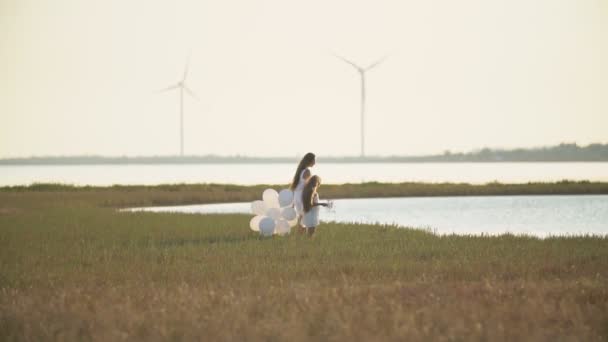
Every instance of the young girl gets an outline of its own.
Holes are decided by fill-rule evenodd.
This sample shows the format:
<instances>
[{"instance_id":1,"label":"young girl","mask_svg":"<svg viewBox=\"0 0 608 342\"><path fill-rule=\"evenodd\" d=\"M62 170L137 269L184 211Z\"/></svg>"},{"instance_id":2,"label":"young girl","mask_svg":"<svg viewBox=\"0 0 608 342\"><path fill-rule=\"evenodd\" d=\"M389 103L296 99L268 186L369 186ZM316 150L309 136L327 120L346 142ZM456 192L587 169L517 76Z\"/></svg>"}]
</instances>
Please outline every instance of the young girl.
<instances>
[{"instance_id":1,"label":"young girl","mask_svg":"<svg viewBox=\"0 0 608 342\"><path fill-rule=\"evenodd\" d=\"M311 176L306 184L302 192L302 198L304 215L303 216L301 222L302 227L307 230L309 236L313 235L319 223L319 206L328 206L328 204L319 202L319 197L317 191L321 181L319 176Z\"/></svg>"},{"instance_id":2,"label":"young girl","mask_svg":"<svg viewBox=\"0 0 608 342\"><path fill-rule=\"evenodd\" d=\"M294 205L296 212L298 216L298 223L300 223L303 215L304 215L302 200L302 191L305 185L306 181L310 178L311 174L309 168L315 165L315 161L316 157L313 153L307 153L302 159L299 164L295 174L290 188L294 193Z\"/></svg>"}]
</instances>

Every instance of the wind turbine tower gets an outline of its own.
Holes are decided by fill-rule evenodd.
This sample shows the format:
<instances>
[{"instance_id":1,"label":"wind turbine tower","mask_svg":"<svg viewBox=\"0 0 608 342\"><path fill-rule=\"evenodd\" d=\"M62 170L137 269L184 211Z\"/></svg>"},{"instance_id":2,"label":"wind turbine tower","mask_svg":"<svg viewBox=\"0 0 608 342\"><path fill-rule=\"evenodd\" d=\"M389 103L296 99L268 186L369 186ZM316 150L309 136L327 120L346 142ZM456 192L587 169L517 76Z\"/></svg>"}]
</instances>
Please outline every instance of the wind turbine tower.
<instances>
[{"instance_id":1,"label":"wind turbine tower","mask_svg":"<svg viewBox=\"0 0 608 342\"><path fill-rule=\"evenodd\" d=\"M159 92L165 92L176 89L179 89L180 95L180 156L184 155L184 101L184 92L187 92L189 95L198 100L197 96L194 93L186 84L185 82L188 75L190 61L190 57L188 57L185 67L184 71L183 76L180 81L176 84L163 89Z\"/></svg>"},{"instance_id":2,"label":"wind turbine tower","mask_svg":"<svg viewBox=\"0 0 608 342\"><path fill-rule=\"evenodd\" d=\"M365 78L366 72L376 67L386 60L387 56L385 56L378 60L372 63L366 67L363 67L343 57L338 55L333 55L355 68L355 70L359 73L361 81L361 106L360 110L361 112L361 149L360 156L363 157L365 156L365 120L366 98L366 85Z\"/></svg>"}]
</instances>

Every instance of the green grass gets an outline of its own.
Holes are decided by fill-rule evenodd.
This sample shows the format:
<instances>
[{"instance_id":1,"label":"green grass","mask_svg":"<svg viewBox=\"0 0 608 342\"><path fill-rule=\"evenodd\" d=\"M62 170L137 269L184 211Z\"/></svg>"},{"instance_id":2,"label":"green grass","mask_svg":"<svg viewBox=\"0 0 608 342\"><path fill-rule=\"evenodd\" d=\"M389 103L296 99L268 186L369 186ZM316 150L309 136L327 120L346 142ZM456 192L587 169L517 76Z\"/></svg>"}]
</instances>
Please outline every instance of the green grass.
<instances>
[{"instance_id":1,"label":"green grass","mask_svg":"<svg viewBox=\"0 0 608 342\"><path fill-rule=\"evenodd\" d=\"M78 201L109 207L210 203L217 203L241 201L252 201L260 198L263 191L270 187L276 190L287 188L287 184L245 186L226 184L180 184L149 186L127 186L117 185L110 187L78 186L42 183L24 186L0 187L0 193L7 197L12 201L18 201L22 198L21 194L27 193L26 202L31 202L32 196L37 196L35 203L51 201L56 199L69 198L71 203ZM495 182L481 185L473 185L465 183L385 183L371 182L359 184L322 184L320 191L324 198L359 198L425 196L485 196L508 195L545 195L608 194L608 182L573 181L563 181L552 183L504 184Z\"/></svg>"},{"instance_id":2,"label":"green grass","mask_svg":"<svg viewBox=\"0 0 608 342\"><path fill-rule=\"evenodd\" d=\"M373 225L322 224L313 240L296 234L285 237L262 238L248 229L249 215L198 215L115 211L115 207L163 202L173 204L188 203L195 198L201 202L250 200L250 196L258 197L266 186L193 185L146 187L78 188L48 185L25 188L0 189L0 340L423 340L608 340L608 237L558 237L543 239L521 236L437 236L422 230ZM365 186L348 185L331 189L337 194L348 192L352 197L369 195Z\"/></svg>"}]
</instances>

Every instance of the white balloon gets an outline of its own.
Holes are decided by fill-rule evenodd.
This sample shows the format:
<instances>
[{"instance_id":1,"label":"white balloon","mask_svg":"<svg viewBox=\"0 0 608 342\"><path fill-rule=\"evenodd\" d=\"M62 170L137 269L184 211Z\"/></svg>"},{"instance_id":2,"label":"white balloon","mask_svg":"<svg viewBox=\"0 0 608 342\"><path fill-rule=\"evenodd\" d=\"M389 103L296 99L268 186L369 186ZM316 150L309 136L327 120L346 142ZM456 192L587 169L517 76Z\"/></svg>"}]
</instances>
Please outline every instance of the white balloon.
<instances>
[{"instance_id":1,"label":"white balloon","mask_svg":"<svg viewBox=\"0 0 608 342\"><path fill-rule=\"evenodd\" d=\"M276 190L272 189L269 188L269 189L264 190L263 195L262 197L264 201L267 201L278 200L278 194Z\"/></svg>"},{"instance_id":2,"label":"white balloon","mask_svg":"<svg viewBox=\"0 0 608 342\"><path fill-rule=\"evenodd\" d=\"M278 193L273 189L266 189L263 193L263 199L267 209L270 208L280 208L278 197Z\"/></svg>"},{"instance_id":3,"label":"white balloon","mask_svg":"<svg viewBox=\"0 0 608 342\"><path fill-rule=\"evenodd\" d=\"M285 207L290 205L292 204L294 199L294 195L292 191L288 189L285 189L281 190L278 196L278 200L281 207Z\"/></svg>"},{"instance_id":4,"label":"white balloon","mask_svg":"<svg viewBox=\"0 0 608 342\"><path fill-rule=\"evenodd\" d=\"M281 210L277 208L271 208L267 210L266 215L274 220L277 220L281 218Z\"/></svg>"},{"instance_id":5,"label":"white balloon","mask_svg":"<svg viewBox=\"0 0 608 342\"><path fill-rule=\"evenodd\" d=\"M283 208L281 211L281 217L286 220L289 221L294 220L297 216L297 214L294 208L292 207L286 207L288 208Z\"/></svg>"},{"instance_id":6,"label":"white balloon","mask_svg":"<svg viewBox=\"0 0 608 342\"><path fill-rule=\"evenodd\" d=\"M285 220L281 219L281 220L276 221L275 234L281 235L281 236L289 234L291 229L290 228L289 223Z\"/></svg>"},{"instance_id":7,"label":"white balloon","mask_svg":"<svg viewBox=\"0 0 608 342\"><path fill-rule=\"evenodd\" d=\"M251 206L253 214L258 215L265 215L267 209L266 206L263 201L259 200L255 200L257 201L253 201Z\"/></svg>"},{"instance_id":8,"label":"white balloon","mask_svg":"<svg viewBox=\"0 0 608 342\"><path fill-rule=\"evenodd\" d=\"M250 228L254 231L259 231L259 227L260 221L266 216L258 215L256 216L254 216L250 221Z\"/></svg>"},{"instance_id":9,"label":"white balloon","mask_svg":"<svg viewBox=\"0 0 608 342\"><path fill-rule=\"evenodd\" d=\"M260 221L259 226L259 230L261 235L266 236L270 236L274 233L275 227L275 220L269 217L265 217Z\"/></svg>"}]
</instances>

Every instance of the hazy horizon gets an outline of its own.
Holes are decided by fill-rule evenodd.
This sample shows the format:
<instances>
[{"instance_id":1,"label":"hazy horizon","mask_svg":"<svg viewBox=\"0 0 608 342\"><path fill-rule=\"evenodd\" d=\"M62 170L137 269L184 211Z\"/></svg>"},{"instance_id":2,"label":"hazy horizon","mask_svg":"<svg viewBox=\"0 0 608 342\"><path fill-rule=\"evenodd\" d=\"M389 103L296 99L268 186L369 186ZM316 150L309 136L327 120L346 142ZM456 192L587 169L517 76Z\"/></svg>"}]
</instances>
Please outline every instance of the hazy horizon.
<instances>
[{"instance_id":1,"label":"hazy horizon","mask_svg":"<svg viewBox=\"0 0 608 342\"><path fill-rule=\"evenodd\" d=\"M0 0L0 131L0 158L43 156L162 156L179 154L179 94L156 92L180 81L188 54L192 56L187 83L201 101L185 97L185 155L260 156L296 157L310 150L324 156L359 156L359 78L354 69L331 55L335 52L364 66L389 53L389 58L367 75L366 153L371 156L442 154L444 150L467 152L483 148L530 148L569 143L608 143L608 3L600 0L561 1L549 0L526 1L468 0L456 3L446 0L418 2L388 1L332 1L250 0L151 2L142 1Z\"/></svg>"},{"instance_id":2,"label":"hazy horizon","mask_svg":"<svg viewBox=\"0 0 608 342\"><path fill-rule=\"evenodd\" d=\"M317 157L326 160L334 160L338 159L349 160L377 160L392 159L397 160L408 159L412 162L419 158L447 158L460 156L473 159L485 150L501 155L501 158L508 158L523 161L530 158L539 160L545 159L571 161L604 161L608 156L608 143L594 143L587 145L579 145L575 143L563 143L555 146L538 146L527 148L500 148L484 147L467 151L444 150L440 153L420 155L395 154L391 155L367 155L363 157L359 155L337 155L317 154ZM156 159L160 160L165 159L205 159L212 160L216 159L223 160L241 159L248 160L281 160L285 159L298 160L303 156L276 155L266 156L235 154L234 155L204 154L197 155L193 154L139 155L92 155L38 155L23 157L0 157L0 161L38 159L45 160L63 159L75 161L79 159L87 160L92 158L107 159L111 160L116 159ZM486 161L490 157L486 155L481 162ZM576 150L572 151L572 145L577 146Z\"/></svg>"}]
</instances>

